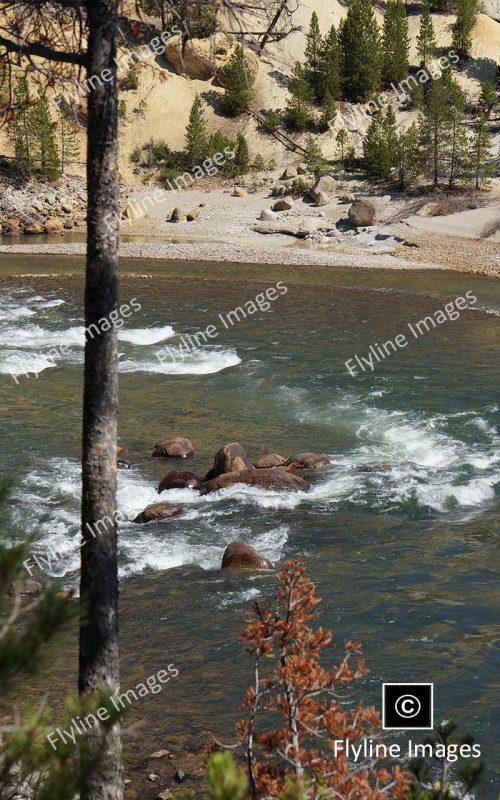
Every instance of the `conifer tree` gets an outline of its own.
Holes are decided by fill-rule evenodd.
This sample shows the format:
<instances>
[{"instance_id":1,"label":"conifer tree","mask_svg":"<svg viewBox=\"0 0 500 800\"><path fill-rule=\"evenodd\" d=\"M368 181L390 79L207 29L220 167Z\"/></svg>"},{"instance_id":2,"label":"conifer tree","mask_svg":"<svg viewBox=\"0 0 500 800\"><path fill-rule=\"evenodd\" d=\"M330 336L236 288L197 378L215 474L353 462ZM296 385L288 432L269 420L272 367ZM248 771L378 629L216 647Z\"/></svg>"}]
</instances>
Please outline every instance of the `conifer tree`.
<instances>
[{"instance_id":1,"label":"conifer tree","mask_svg":"<svg viewBox=\"0 0 500 800\"><path fill-rule=\"evenodd\" d=\"M322 45L322 38L319 26L318 18L316 12L312 12L309 31L306 39L305 60L305 74L308 82L312 90L315 101L321 101L321 75L322 65L321 61Z\"/></svg>"},{"instance_id":2,"label":"conifer tree","mask_svg":"<svg viewBox=\"0 0 500 800\"><path fill-rule=\"evenodd\" d=\"M315 137L309 135L306 142L306 151L304 155L304 162L308 168L317 178L325 174L329 171L329 167L324 157L321 149Z\"/></svg>"},{"instance_id":3,"label":"conifer tree","mask_svg":"<svg viewBox=\"0 0 500 800\"><path fill-rule=\"evenodd\" d=\"M380 33L371 4L370 0L354 0L349 8L341 33L341 40L343 56L343 79L346 99L356 102L368 99L381 83L382 58Z\"/></svg>"},{"instance_id":4,"label":"conifer tree","mask_svg":"<svg viewBox=\"0 0 500 800\"><path fill-rule=\"evenodd\" d=\"M13 102L18 111L11 121L10 130L14 145L15 157L15 167L17 172L24 175L31 174L32 168L32 135L29 123L30 105L30 99L27 79L23 77L18 82L14 90Z\"/></svg>"},{"instance_id":5,"label":"conifer tree","mask_svg":"<svg viewBox=\"0 0 500 800\"><path fill-rule=\"evenodd\" d=\"M192 169L196 166L201 164L208 155L208 141L207 124L201 98L197 93L190 112L188 124L186 130L186 144L185 151L188 168Z\"/></svg>"},{"instance_id":6,"label":"conifer tree","mask_svg":"<svg viewBox=\"0 0 500 800\"><path fill-rule=\"evenodd\" d=\"M485 114L486 118L489 118L493 109L497 106L498 102L497 92L493 83L488 81L483 84L479 101L479 103Z\"/></svg>"},{"instance_id":7,"label":"conifer tree","mask_svg":"<svg viewBox=\"0 0 500 800\"><path fill-rule=\"evenodd\" d=\"M459 163L462 159L461 151L464 143L459 130L459 125L454 126L454 121L457 108L463 108L464 99L461 90L451 76L450 71L445 71L441 77L432 81L426 94L423 110L419 118L419 146L421 150L425 172L431 177L433 184L437 186L441 177L448 176L457 169Z\"/></svg>"},{"instance_id":8,"label":"conifer tree","mask_svg":"<svg viewBox=\"0 0 500 800\"><path fill-rule=\"evenodd\" d=\"M448 180L449 188L453 188L457 180L466 175L468 164L470 163L469 146L469 142L465 125L465 113L463 99L457 95L456 101L450 105L450 119L448 128L445 152L445 157L447 161Z\"/></svg>"},{"instance_id":9,"label":"conifer tree","mask_svg":"<svg viewBox=\"0 0 500 800\"><path fill-rule=\"evenodd\" d=\"M345 159L345 154L346 150L345 149L348 142L348 135L346 129L340 129L336 136L336 142L340 150L340 158L343 163Z\"/></svg>"},{"instance_id":10,"label":"conifer tree","mask_svg":"<svg viewBox=\"0 0 500 800\"><path fill-rule=\"evenodd\" d=\"M383 41L383 81L387 86L393 83L399 83L408 75L409 63L409 52L408 21L406 13L406 8L402 0L388 0L384 18Z\"/></svg>"},{"instance_id":11,"label":"conifer tree","mask_svg":"<svg viewBox=\"0 0 500 800\"><path fill-rule=\"evenodd\" d=\"M473 136L470 145L470 161L475 188L479 189L487 184L488 180L494 176L494 170L492 162L492 143L486 120L481 114L475 123Z\"/></svg>"},{"instance_id":12,"label":"conifer tree","mask_svg":"<svg viewBox=\"0 0 500 800\"><path fill-rule=\"evenodd\" d=\"M228 63L223 70L223 78L226 89L222 100L224 108L228 114L235 117L241 115L251 102L253 95L253 91L254 77L250 69L242 46L238 44L235 49Z\"/></svg>"},{"instance_id":13,"label":"conifer tree","mask_svg":"<svg viewBox=\"0 0 500 800\"><path fill-rule=\"evenodd\" d=\"M63 96L58 102L58 106L60 114L60 151L61 171L64 176L67 164L72 161L78 161L80 157L80 144L75 124L75 120L71 107Z\"/></svg>"},{"instance_id":14,"label":"conifer tree","mask_svg":"<svg viewBox=\"0 0 500 800\"><path fill-rule=\"evenodd\" d=\"M61 173L61 164L58 151L57 140L50 114L48 101L41 91L28 116L28 126L30 132L34 166L41 177L52 179L59 177Z\"/></svg>"},{"instance_id":15,"label":"conifer tree","mask_svg":"<svg viewBox=\"0 0 500 800\"><path fill-rule=\"evenodd\" d=\"M233 160L235 174L240 175L248 172L250 164L250 157L248 144L245 138L242 134L238 134L234 162Z\"/></svg>"},{"instance_id":16,"label":"conifer tree","mask_svg":"<svg viewBox=\"0 0 500 800\"><path fill-rule=\"evenodd\" d=\"M321 120L320 124L323 131L328 131L334 123L336 118L337 112L335 103L328 89L323 101L323 106Z\"/></svg>"},{"instance_id":17,"label":"conifer tree","mask_svg":"<svg viewBox=\"0 0 500 800\"><path fill-rule=\"evenodd\" d=\"M334 25L332 25L322 44L320 59L319 93L321 102L325 103L325 99L328 93L333 100L340 100L342 96L342 55L337 32Z\"/></svg>"},{"instance_id":18,"label":"conifer tree","mask_svg":"<svg viewBox=\"0 0 500 800\"><path fill-rule=\"evenodd\" d=\"M363 167L369 178L378 179L388 179L397 163L398 134L394 110L389 106L385 114L379 113L373 119L363 141Z\"/></svg>"},{"instance_id":19,"label":"conifer tree","mask_svg":"<svg viewBox=\"0 0 500 800\"><path fill-rule=\"evenodd\" d=\"M469 57L472 44L472 30L475 24L479 7L478 0L458 0L456 20L452 28L452 47L461 60L465 60Z\"/></svg>"},{"instance_id":20,"label":"conifer tree","mask_svg":"<svg viewBox=\"0 0 500 800\"><path fill-rule=\"evenodd\" d=\"M421 173L421 162L419 148L417 124L413 123L407 130L400 133L397 144L395 166L397 171L399 187L403 189L412 183Z\"/></svg>"},{"instance_id":21,"label":"conifer tree","mask_svg":"<svg viewBox=\"0 0 500 800\"><path fill-rule=\"evenodd\" d=\"M306 131L312 119L311 105L313 97L312 91L306 76L304 68L299 62L296 62L293 72L289 87L290 96L285 109L285 123L290 130L300 132Z\"/></svg>"},{"instance_id":22,"label":"conifer tree","mask_svg":"<svg viewBox=\"0 0 500 800\"><path fill-rule=\"evenodd\" d=\"M428 0L424 0L420 22L419 33L417 39L417 53L420 59L420 66L425 67L430 59L433 55L436 45L434 28Z\"/></svg>"}]
</instances>

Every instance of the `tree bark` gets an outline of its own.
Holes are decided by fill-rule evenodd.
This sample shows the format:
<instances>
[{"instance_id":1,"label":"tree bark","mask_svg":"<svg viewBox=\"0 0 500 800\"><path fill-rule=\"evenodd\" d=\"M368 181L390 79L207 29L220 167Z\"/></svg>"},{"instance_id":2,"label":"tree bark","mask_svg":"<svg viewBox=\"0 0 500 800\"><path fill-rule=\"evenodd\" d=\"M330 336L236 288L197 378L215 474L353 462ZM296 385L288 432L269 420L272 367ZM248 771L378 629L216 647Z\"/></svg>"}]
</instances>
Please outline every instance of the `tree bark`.
<instances>
[{"instance_id":1,"label":"tree bark","mask_svg":"<svg viewBox=\"0 0 500 800\"><path fill-rule=\"evenodd\" d=\"M82 489L82 534L85 542L81 552L81 598L79 692L83 694L102 689L113 695L119 688L117 532L116 527L116 458L118 379L117 334L109 316L118 309L119 190L116 59L117 11L116 0L93 0L87 4L89 38L87 62L88 77L106 75L111 80L94 80L88 98L87 182L88 198L88 220L85 298L85 321L86 329L83 414ZM115 725L109 729L94 730L86 736L85 748L90 760L82 768L81 800L123 800L123 790L120 727ZM109 330L103 324L103 319L110 320Z\"/></svg>"}]
</instances>

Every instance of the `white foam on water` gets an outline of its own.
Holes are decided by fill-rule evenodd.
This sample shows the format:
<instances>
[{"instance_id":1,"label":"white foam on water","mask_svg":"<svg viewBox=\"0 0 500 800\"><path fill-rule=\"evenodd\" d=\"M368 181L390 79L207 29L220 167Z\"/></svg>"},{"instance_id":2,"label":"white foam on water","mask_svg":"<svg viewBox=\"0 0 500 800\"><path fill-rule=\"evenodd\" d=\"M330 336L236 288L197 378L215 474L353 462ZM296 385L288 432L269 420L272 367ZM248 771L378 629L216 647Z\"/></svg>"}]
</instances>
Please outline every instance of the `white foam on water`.
<instances>
[{"instance_id":1,"label":"white foam on water","mask_svg":"<svg viewBox=\"0 0 500 800\"><path fill-rule=\"evenodd\" d=\"M23 375L27 377L34 377L48 369L53 369L56 365L55 361L46 357L42 354L33 353L29 353L19 350L14 350L7 353L0 354L0 374L9 374L16 378Z\"/></svg>"},{"instance_id":2,"label":"white foam on water","mask_svg":"<svg viewBox=\"0 0 500 800\"><path fill-rule=\"evenodd\" d=\"M174 349L172 357L165 353L166 348L159 351L162 355L162 362L156 357L140 359L135 357L119 361L119 372L126 374L140 372L174 375L200 375L216 373L233 366L237 365L242 362L234 350L201 349L179 356Z\"/></svg>"},{"instance_id":3,"label":"white foam on water","mask_svg":"<svg viewBox=\"0 0 500 800\"><path fill-rule=\"evenodd\" d=\"M170 325L160 327L156 327L129 329L123 329L118 332L118 340L126 342L135 345L151 345L159 343L168 339L175 335L175 331Z\"/></svg>"},{"instance_id":4,"label":"white foam on water","mask_svg":"<svg viewBox=\"0 0 500 800\"><path fill-rule=\"evenodd\" d=\"M76 326L60 330L51 330L35 325L29 325L22 327L7 327L0 331L0 346L8 347L32 349L66 347L83 347L85 342L85 330L83 326Z\"/></svg>"}]
</instances>

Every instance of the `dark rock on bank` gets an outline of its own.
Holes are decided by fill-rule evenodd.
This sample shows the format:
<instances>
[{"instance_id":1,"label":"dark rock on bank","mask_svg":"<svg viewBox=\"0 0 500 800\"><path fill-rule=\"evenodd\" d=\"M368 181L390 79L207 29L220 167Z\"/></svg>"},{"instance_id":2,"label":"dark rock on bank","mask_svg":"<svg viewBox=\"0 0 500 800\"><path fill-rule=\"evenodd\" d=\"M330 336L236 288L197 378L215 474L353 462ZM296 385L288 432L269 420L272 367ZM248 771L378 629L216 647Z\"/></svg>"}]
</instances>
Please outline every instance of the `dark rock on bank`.
<instances>
[{"instance_id":1,"label":"dark rock on bank","mask_svg":"<svg viewBox=\"0 0 500 800\"><path fill-rule=\"evenodd\" d=\"M162 519L168 519L182 514L182 509L178 506L161 503L148 506L134 519L134 523L143 524Z\"/></svg>"},{"instance_id":2,"label":"dark rock on bank","mask_svg":"<svg viewBox=\"0 0 500 800\"><path fill-rule=\"evenodd\" d=\"M259 553L252 547L243 543L237 542L233 542L225 550L222 561L222 569L236 569L240 570L255 569L272 569L272 565L270 561Z\"/></svg>"},{"instance_id":3,"label":"dark rock on bank","mask_svg":"<svg viewBox=\"0 0 500 800\"><path fill-rule=\"evenodd\" d=\"M166 490L175 489L191 488L199 491L203 491L203 482L197 475L191 472L176 470L167 473L158 486L158 494Z\"/></svg>"}]
</instances>

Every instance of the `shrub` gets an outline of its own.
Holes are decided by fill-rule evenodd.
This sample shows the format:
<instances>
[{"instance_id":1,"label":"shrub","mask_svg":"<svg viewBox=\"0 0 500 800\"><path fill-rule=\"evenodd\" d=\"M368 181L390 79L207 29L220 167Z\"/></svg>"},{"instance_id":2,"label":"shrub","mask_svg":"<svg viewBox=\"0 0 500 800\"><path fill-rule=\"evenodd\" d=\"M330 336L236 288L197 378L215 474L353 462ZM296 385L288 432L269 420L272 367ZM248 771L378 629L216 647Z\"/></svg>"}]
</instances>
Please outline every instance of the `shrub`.
<instances>
[{"instance_id":1,"label":"shrub","mask_svg":"<svg viewBox=\"0 0 500 800\"><path fill-rule=\"evenodd\" d=\"M259 153L255 158L252 165L252 169L257 172L260 172L265 170L266 169L266 165L263 156Z\"/></svg>"},{"instance_id":2,"label":"shrub","mask_svg":"<svg viewBox=\"0 0 500 800\"><path fill-rule=\"evenodd\" d=\"M139 145L138 147L134 148L130 156L130 159L132 163L139 163L141 159L142 155L142 149Z\"/></svg>"},{"instance_id":3,"label":"shrub","mask_svg":"<svg viewBox=\"0 0 500 800\"><path fill-rule=\"evenodd\" d=\"M118 104L118 118L123 120L126 116L127 112L127 107L125 101L121 99Z\"/></svg>"},{"instance_id":4,"label":"shrub","mask_svg":"<svg viewBox=\"0 0 500 800\"><path fill-rule=\"evenodd\" d=\"M266 109L263 114L262 127L264 131L270 134L275 133L280 127L281 121L278 112L273 109Z\"/></svg>"}]
</instances>

